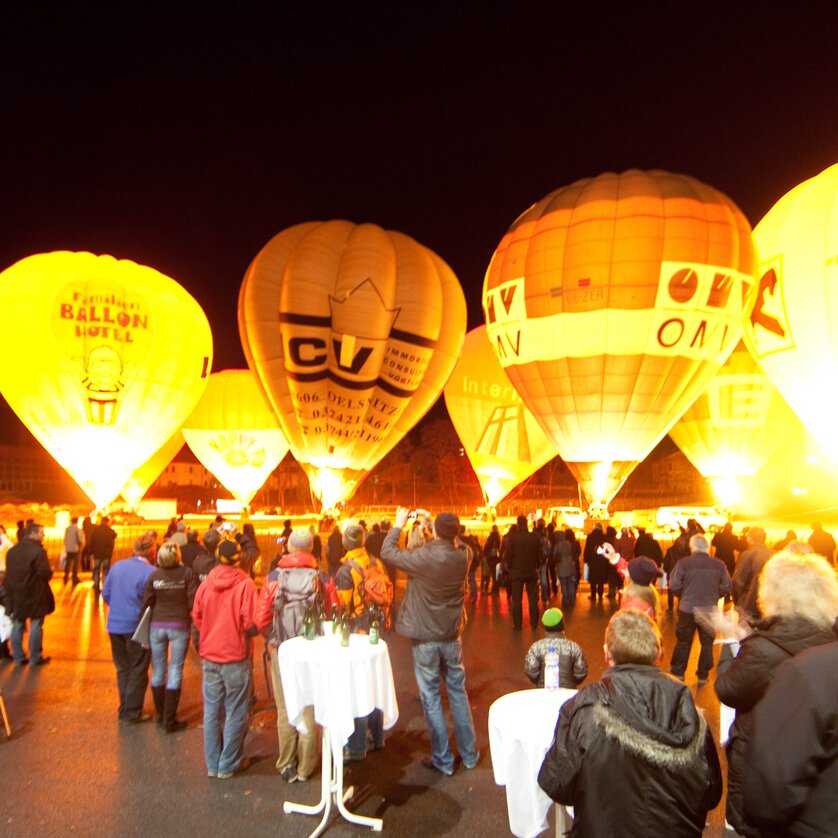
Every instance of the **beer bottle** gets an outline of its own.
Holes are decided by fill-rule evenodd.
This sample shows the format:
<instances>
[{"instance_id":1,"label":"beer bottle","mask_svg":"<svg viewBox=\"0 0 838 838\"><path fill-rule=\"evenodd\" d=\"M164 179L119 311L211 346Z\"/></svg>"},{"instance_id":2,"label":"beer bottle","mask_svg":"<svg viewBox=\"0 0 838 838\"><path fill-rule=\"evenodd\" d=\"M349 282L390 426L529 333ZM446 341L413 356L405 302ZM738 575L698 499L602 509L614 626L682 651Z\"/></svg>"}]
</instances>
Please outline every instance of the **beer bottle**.
<instances>
[{"instance_id":1,"label":"beer bottle","mask_svg":"<svg viewBox=\"0 0 838 838\"><path fill-rule=\"evenodd\" d=\"M377 608L373 607L371 611L371 618L369 626L369 641L372 646L378 644L380 633L380 625L379 612Z\"/></svg>"},{"instance_id":2,"label":"beer bottle","mask_svg":"<svg viewBox=\"0 0 838 838\"><path fill-rule=\"evenodd\" d=\"M312 606L306 605L303 618L302 629L303 636L307 640L314 640L316 636L316 630Z\"/></svg>"},{"instance_id":3,"label":"beer bottle","mask_svg":"<svg viewBox=\"0 0 838 838\"><path fill-rule=\"evenodd\" d=\"M342 613L340 629L341 637L341 646L349 647L350 629L349 608L348 605L344 612Z\"/></svg>"}]
</instances>

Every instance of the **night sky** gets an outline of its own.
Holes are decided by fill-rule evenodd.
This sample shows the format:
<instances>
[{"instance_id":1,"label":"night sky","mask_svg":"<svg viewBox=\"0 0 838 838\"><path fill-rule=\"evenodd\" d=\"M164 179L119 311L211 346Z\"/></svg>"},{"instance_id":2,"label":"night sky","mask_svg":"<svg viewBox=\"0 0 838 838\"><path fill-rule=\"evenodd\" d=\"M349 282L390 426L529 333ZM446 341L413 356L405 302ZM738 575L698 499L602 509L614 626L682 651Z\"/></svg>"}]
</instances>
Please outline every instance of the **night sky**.
<instances>
[{"instance_id":1,"label":"night sky","mask_svg":"<svg viewBox=\"0 0 838 838\"><path fill-rule=\"evenodd\" d=\"M223 3L119 4L4 4L0 16L0 62L3 94L0 270L33 253L62 249L107 253L149 265L178 280L202 304L214 332L216 369L245 366L236 323L238 286L251 259L273 234L298 222L342 218L406 232L449 262L466 290L470 328L481 323L480 292L484 272L497 242L517 215L548 192L583 177L630 168L660 168L695 176L731 196L754 225L784 192L838 161L838 6L833 2L689 4L637 4L619 13L593 3L580 13L569 3L387 3L335 0L328 2ZM0 427L11 442L19 436L4 404Z\"/></svg>"}]
</instances>

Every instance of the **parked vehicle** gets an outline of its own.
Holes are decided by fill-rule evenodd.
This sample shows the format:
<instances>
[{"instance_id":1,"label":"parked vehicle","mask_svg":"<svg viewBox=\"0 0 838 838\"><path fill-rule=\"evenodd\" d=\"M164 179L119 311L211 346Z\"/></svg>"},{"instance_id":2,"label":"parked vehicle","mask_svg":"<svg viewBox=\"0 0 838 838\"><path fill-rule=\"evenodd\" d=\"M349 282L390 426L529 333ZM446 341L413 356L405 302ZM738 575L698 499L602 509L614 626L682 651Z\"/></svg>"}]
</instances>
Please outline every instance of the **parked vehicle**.
<instances>
[{"instance_id":1,"label":"parked vehicle","mask_svg":"<svg viewBox=\"0 0 838 838\"><path fill-rule=\"evenodd\" d=\"M717 507L668 506L659 508L656 517L657 527L667 532L677 531L681 527L686 528L687 522L690 518L694 519L708 532L716 532L721 530L728 519Z\"/></svg>"},{"instance_id":2,"label":"parked vehicle","mask_svg":"<svg viewBox=\"0 0 838 838\"><path fill-rule=\"evenodd\" d=\"M556 506L547 508L547 513L544 519L549 523L554 522L556 527L569 528L580 531L584 529L586 514L582 509L576 506Z\"/></svg>"}]
</instances>

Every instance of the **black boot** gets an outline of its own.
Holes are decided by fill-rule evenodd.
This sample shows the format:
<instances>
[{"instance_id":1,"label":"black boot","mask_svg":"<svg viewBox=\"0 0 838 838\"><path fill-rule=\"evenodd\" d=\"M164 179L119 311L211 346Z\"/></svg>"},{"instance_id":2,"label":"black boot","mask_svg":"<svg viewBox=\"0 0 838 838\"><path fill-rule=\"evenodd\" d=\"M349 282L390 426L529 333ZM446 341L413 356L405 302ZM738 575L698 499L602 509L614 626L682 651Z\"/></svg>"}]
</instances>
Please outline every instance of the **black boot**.
<instances>
[{"instance_id":1,"label":"black boot","mask_svg":"<svg viewBox=\"0 0 838 838\"><path fill-rule=\"evenodd\" d=\"M151 687L156 713L156 721L158 725L163 726L165 722L165 718L164 714L165 708L165 686L153 686Z\"/></svg>"},{"instance_id":2,"label":"black boot","mask_svg":"<svg viewBox=\"0 0 838 838\"><path fill-rule=\"evenodd\" d=\"M181 731L187 727L187 722L175 720L181 692L181 689L166 689L165 694L164 717L164 726L167 733Z\"/></svg>"}]
</instances>

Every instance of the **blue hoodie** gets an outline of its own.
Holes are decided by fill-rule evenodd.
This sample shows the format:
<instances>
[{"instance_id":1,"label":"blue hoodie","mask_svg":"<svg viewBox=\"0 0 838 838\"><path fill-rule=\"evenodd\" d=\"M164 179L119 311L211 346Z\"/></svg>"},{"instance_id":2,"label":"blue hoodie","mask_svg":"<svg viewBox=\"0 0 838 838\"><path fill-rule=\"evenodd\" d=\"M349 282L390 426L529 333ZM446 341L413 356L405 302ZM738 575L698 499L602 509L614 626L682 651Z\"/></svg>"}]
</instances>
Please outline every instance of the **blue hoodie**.
<instances>
[{"instance_id":1,"label":"blue hoodie","mask_svg":"<svg viewBox=\"0 0 838 838\"><path fill-rule=\"evenodd\" d=\"M140 620L146 581L154 569L146 560L138 556L133 556L115 564L106 577L102 592L103 599L108 605L107 631L111 634L130 635L134 633Z\"/></svg>"}]
</instances>

